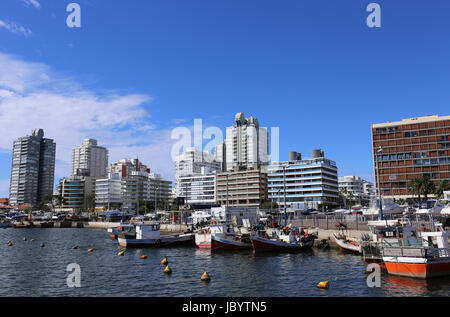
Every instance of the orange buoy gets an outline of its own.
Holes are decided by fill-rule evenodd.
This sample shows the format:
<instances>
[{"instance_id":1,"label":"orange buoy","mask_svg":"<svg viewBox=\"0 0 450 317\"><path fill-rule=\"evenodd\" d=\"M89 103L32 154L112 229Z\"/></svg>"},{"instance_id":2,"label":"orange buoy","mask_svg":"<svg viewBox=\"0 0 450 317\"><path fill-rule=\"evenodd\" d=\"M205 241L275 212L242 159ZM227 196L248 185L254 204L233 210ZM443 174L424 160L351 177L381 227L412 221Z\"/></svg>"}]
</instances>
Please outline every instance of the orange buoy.
<instances>
[{"instance_id":1,"label":"orange buoy","mask_svg":"<svg viewBox=\"0 0 450 317\"><path fill-rule=\"evenodd\" d=\"M95 250L92 248L87 250L89 251L87 252L93 252Z\"/></svg>"},{"instance_id":2,"label":"orange buoy","mask_svg":"<svg viewBox=\"0 0 450 317\"><path fill-rule=\"evenodd\" d=\"M201 278L202 281L210 281L211 279L210 274L209 276L208 272L205 271Z\"/></svg>"},{"instance_id":3,"label":"orange buoy","mask_svg":"<svg viewBox=\"0 0 450 317\"><path fill-rule=\"evenodd\" d=\"M168 264L164 270L164 273L169 274L173 273L172 272L172 271L169 265Z\"/></svg>"},{"instance_id":4,"label":"orange buoy","mask_svg":"<svg viewBox=\"0 0 450 317\"><path fill-rule=\"evenodd\" d=\"M143 259L147 259L148 256L147 255L143 255L139 258Z\"/></svg>"},{"instance_id":5,"label":"orange buoy","mask_svg":"<svg viewBox=\"0 0 450 317\"><path fill-rule=\"evenodd\" d=\"M121 250L123 251L118 252L118 256L123 256L125 252L125 250Z\"/></svg>"},{"instance_id":6,"label":"orange buoy","mask_svg":"<svg viewBox=\"0 0 450 317\"><path fill-rule=\"evenodd\" d=\"M168 265L168 261L167 258L164 258L161 262L162 265Z\"/></svg>"},{"instance_id":7,"label":"orange buoy","mask_svg":"<svg viewBox=\"0 0 450 317\"><path fill-rule=\"evenodd\" d=\"M317 285L317 287L322 288L328 288L329 282L330 281L321 281L323 282L319 282Z\"/></svg>"}]
</instances>

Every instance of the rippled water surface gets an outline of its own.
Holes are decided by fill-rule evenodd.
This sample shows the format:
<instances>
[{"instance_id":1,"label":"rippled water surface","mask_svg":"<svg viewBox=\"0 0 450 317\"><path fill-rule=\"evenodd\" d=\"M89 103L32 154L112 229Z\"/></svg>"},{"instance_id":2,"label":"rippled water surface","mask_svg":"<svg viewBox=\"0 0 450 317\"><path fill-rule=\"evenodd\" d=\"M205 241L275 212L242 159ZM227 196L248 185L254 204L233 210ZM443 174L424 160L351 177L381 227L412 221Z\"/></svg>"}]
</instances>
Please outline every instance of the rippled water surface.
<instances>
[{"instance_id":1,"label":"rippled water surface","mask_svg":"<svg viewBox=\"0 0 450 317\"><path fill-rule=\"evenodd\" d=\"M127 250L123 257L117 256L119 248L116 240L111 240L105 230L81 229L0 229L0 296L225 296L287 296L291 297L302 296L450 296L450 278L440 278L427 281L389 276L382 272L381 288L369 288L366 283L365 265L359 255L343 254L336 250L313 250L301 253L286 253L256 254L251 251L216 253L191 247L132 249ZM78 263L81 268L81 288L68 288L66 280L69 274L66 270L69 263ZM165 275L160 263L164 256L168 258L173 272L170 276ZM199 280L204 271L208 271L213 279L206 284ZM326 290L317 289L316 284L325 280L330 280L330 287ZM148 255L147 260L139 259L142 254ZM8 239L14 243L12 247L7 246ZM72 249L72 245L79 245L78 249ZM40 247L41 242L45 242L45 247ZM95 248L94 252L87 252L91 248ZM28 241L23 241L22 237L27 237Z\"/></svg>"}]
</instances>

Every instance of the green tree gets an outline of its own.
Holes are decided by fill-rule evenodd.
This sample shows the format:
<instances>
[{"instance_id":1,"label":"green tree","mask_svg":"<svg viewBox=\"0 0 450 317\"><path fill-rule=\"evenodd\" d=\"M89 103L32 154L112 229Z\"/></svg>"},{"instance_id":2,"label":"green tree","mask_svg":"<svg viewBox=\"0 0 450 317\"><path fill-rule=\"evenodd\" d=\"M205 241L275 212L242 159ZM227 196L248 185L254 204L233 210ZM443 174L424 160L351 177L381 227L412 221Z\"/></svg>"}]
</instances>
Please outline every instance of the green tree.
<instances>
[{"instance_id":1,"label":"green tree","mask_svg":"<svg viewBox=\"0 0 450 317\"><path fill-rule=\"evenodd\" d=\"M270 201L272 200L265 200L260 204L260 208L263 209L276 209L278 208L278 204L275 202Z\"/></svg>"},{"instance_id":2,"label":"green tree","mask_svg":"<svg viewBox=\"0 0 450 317\"><path fill-rule=\"evenodd\" d=\"M434 193L436 189L435 185L428 176L422 176L417 178L413 179L409 187L409 192L412 194L418 195L419 201L420 203L421 199L421 195L423 195L425 200L429 199L428 198L428 195Z\"/></svg>"}]
</instances>

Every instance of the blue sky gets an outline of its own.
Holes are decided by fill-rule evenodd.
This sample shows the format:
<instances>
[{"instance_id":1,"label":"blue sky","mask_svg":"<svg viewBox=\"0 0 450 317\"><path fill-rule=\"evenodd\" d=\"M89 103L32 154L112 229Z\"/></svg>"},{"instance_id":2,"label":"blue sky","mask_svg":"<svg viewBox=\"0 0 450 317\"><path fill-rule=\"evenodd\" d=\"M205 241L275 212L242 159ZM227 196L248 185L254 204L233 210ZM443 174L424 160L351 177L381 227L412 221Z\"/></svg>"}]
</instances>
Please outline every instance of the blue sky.
<instances>
[{"instance_id":1,"label":"blue sky","mask_svg":"<svg viewBox=\"0 0 450 317\"><path fill-rule=\"evenodd\" d=\"M236 111L256 116L264 127L280 127L280 159L286 159L289 151L296 150L309 158L311 149L322 148L327 156L337 162L341 175L355 174L369 179L373 178L371 148L370 124L432 114L449 115L450 81L450 2L446 0L427 1L291 0L197 0L141 1L77 0L81 7L82 26L78 29L66 27L68 0L1 0L0 5L0 190L0 196L8 196L12 143L15 138L29 134L34 127L42 127L57 144L56 178L69 175L71 149L87 137L94 137L110 148L110 160L138 156L155 171L173 179L173 163L170 159L170 130L179 125L191 126L195 118L202 118L204 126L226 127L232 124ZM368 28L366 7L372 1L381 5L381 28Z\"/></svg>"}]
</instances>

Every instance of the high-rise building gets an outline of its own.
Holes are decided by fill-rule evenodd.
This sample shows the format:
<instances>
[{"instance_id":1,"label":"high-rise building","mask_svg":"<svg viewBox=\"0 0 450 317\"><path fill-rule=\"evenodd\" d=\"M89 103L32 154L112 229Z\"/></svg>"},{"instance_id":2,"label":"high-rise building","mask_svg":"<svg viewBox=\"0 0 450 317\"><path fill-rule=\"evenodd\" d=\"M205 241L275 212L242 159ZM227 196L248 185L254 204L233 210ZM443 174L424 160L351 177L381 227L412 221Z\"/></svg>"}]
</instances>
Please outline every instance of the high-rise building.
<instances>
[{"instance_id":1,"label":"high-rise building","mask_svg":"<svg viewBox=\"0 0 450 317\"><path fill-rule=\"evenodd\" d=\"M286 207L292 206L296 203L303 203L311 208L319 208L319 205L337 205L338 199L338 170L335 162L324 157L324 152L321 150L313 150L311 159L301 159L301 153L291 152L289 156L290 160L282 162L273 162L268 168L268 178L269 198L281 207L285 206L284 201L286 196Z\"/></svg>"},{"instance_id":2,"label":"high-rise building","mask_svg":"<svg viewBox=\"0 0 450 317\"><path fill-rule=\"evenodd\" d=\"M97 140L91 139L85 139L82 145L75 147L72 151L72 176L89 176L98 178L102 178L106 177L107 173L108 159L108 151L105 147L97 146Z\"/></svg>"},{"instance_id":3,"label":"high-rise building","mask_svg":"<svg viewBox=\"0 0 450 317\"><path fill-rule=\"evenodd\" d=\"M214 157L210 152L206 151L200 151L194 147L186 148L186 151L177 155L175 159L175 192L178 197L182 197L180 190L180 177L192 175L201 174L203 168L206 168L212 171L222 171L222 166L221 162L217 162Z\"/></svg>"},{"instance_id":4,"label":"high-rise building","mask_svg":"<svg viewBox=\"0 0 450 317\"><path fill-rule=\"evenodd\" d=\"M216 157L220 162L224 162L225 170L231 170L236 166L251 166L256 163L264 169L268 162L268 133L266 128L260 127L258 119L252 116L245 118L242 112L235 115L235 124L226 128L226 138L223 147L216 146Z\"/></svg>"},{"instance_id":5,"label":"high-rise building","mask_svg":"<svg viewBox=\"0 0 450 317\"><path fill-rule=\"evenodd\" d=\"M450 116L443 116L434 115L407 119L401 121L376 124L371 125L375 181L375 185L379 184L383 196L389 198L410 198L414 196L408 190L413 179L423 176L427 176L436 184L441 180L450 180Z\"/></svg>"},{"instance_id":6,"label":"high-rise building","mask_svg":"<svg viewBox=\"0 0 450 317\"><path fill-rule=\"evenodd\" d=\"M10 185L10 204L14 205L29 204L34 205L42 200L44 196L53 194L55 161L56 145L52 139L44 138L44 133L43 129L34 129L31 136L21 137L14 141Z\"/></svg>"}]
</instances>

